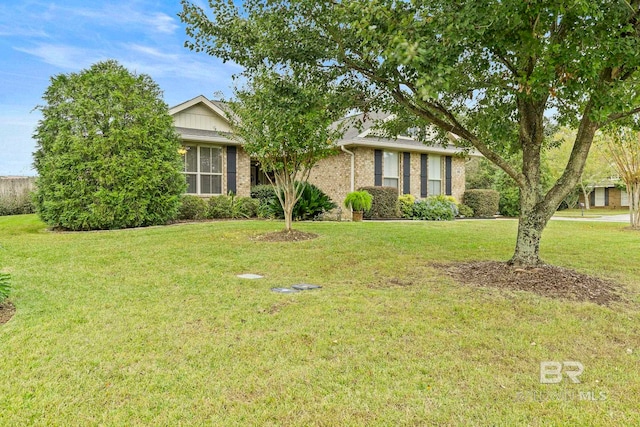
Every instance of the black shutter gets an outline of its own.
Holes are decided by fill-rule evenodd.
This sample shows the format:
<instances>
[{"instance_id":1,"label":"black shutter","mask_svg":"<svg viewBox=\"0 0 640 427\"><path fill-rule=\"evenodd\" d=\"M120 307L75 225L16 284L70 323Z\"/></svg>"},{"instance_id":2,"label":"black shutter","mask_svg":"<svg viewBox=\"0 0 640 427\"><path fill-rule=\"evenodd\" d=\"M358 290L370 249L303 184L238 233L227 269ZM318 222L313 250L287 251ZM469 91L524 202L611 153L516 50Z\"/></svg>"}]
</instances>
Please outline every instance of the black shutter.
<instances>
[{"instance_id":1,"label":"black shutter","mask_svg":"<svg viewBox=\"0 0 640 427\"><path fill-rule=\"evenodd\" d=\"M605 192L604 196L605 196L604 204L605 206L609 206L609 188L605 188Z\"/></svg>"},{"instance_id":2,"label":"black shutter","mask_svg":"<svg viewBox=\"0 0 640 427\"><path fill-rule=\"evenodd\" d=\"M450 156L446 156L445 159L445 194L447 195L451 195L452 193L452 157Z\"/></svg>"},{"instance_id":3,"label":"black shutter","mask_svg":"<svg viewBox=\"0 0 640 427\"><path fill-rule=\"evenodd\" d=\"M227 194L233 192L235 195L237 192L237 181L236 177L237 161L237 148L234 146L227 146Z\"/></svg>"},{"instance_id":4,"label":"black shutter","mask_svg":"<svg viewBox=\"0 0 640 427\"><path fill-rule=\"evenodd\" d=\"M590 207L594 207L595 205L595 190L596 189L592 190L592 191L589 196L590 200Z\"/></svg>"},{"instance_id":5,"label":"black shutter","mask_svg":"<svg viewBox=\"0 0 640 427\"><path fill-rule=\"evenodd\" d=\"M382 186L382 168L383 154L382 150L375 150L374 153L374 186Z\"/></svg>"},{"instance_id":6,"label":"black shutter","mask_svg":"<svg viewBox=\"0 0 640 427\"><path fill-rule=\"evenodd\" d=\"M410 183L411 168L410 161L410 152L404 152L403 155L403 194L410 194L411 190Z\"/></svg>"},{"instance_id":7,"label":"black shutter","mask_svg":"<svg viewBox=\"0 0 640 427\"><path fill-rule=\"evenodd\" d=\"M428 193L428 176L427 172L428 158L428 154L421 154L420 161L420 197L427 197Z\"/></svg>"}]
</instances>

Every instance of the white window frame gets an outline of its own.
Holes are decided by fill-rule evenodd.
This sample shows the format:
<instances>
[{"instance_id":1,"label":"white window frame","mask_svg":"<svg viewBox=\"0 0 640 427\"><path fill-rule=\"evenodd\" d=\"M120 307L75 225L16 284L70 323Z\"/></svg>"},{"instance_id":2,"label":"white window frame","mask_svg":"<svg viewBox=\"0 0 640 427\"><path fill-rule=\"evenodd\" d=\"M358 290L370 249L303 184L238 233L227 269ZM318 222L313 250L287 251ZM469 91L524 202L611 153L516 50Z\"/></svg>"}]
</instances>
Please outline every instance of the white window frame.
<instances>
[{"instance_id":1,"label":"white window frame","mask_svg":"<svg viewBox=\"0 0 640 427\"><path fill-rule=\"evenodd\" d=\"M428 163L427 170L428 174L427 181L427 193L429 196L434 195L438 195L442 194L442 175L443 171L442 162L442 156L440 155L429 154L428 159ZM437 177L432 165L438 164L438 172ZM437 192L433 190L437 188Z\"/></svg>"},{"instance_id":2,"label":"white window frame","mask_svg":"<svg viewBox=\"0 0 640 427\"><path fill-rule=\"evenodd\" d=\"M219 195L223 194L223 183L224 155L223 147L219 146L192 144L184 144L185 150L189 151L195 149L196 151L196 171L187 171L187 153L183 154L183 173L185 176L195 176L196 186L195 192L189 192L187 187L187 194L208 196ZM201 149L217 149L220 153L220 172L205 172L201 171ZM203 193L201 187L201 179L206 176L220 176L220 193Z\"/></svg>"},{"instance_id":3,"label":"white window frame","mask_svg":"<svg viewBox=\"0 0 640 427\"><path fill-rule=\"evenodd\" d=\"M393 187L399 190L400 186L400 159L399 152L391 151L383 151L383 180L382 185L388 187ZM384 166L386 165L388 156L396 156L396 176L390 174L388 169ZM389 185L387 180L395 181L395 184Z\"/></svg>"}]
</instances>

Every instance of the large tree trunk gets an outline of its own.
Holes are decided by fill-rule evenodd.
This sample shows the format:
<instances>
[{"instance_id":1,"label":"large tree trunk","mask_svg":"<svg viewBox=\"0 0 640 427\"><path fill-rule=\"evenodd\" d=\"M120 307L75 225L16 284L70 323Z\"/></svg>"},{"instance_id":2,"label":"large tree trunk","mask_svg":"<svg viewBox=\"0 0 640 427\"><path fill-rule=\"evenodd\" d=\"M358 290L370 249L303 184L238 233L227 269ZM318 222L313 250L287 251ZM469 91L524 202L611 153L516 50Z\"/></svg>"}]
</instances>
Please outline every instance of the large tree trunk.
<instances>
[{"instance_id":1,"label":"large tree trunk","mask_svg":"<svg viewBox=\"0 0 640 427\"><path fill-rule=\"evenodd\" d=\"M541 153L544 136L543 118L545 101L541 99L537 102L520 98L518 108L520 115L519 125L520 129L519 138L523 153L522 174L518 182L520 190L520 203L521 213L519 219L518 233L514 254L510 261L511 265L526 266L535 266L543 264L539 256L540 242L543 230L561 202L577 184L582 172L598 125L589 119L590 104L586 107L567 166L563 174L546 194L543 193L541 183Z\"/></svg>"},{"instance_id":2,"label":"large tree trunk","mask_svg":"<svg viewBox=\"0 0 640 427\"><path fill-rule=\"evenodd\" d=\"M520 191L520 205L521 213L519 219L517 239L514 254L509 263L518 266L537 266L543 264L539 254L540 244L542 233L555 209L538 202L538 198L534 191Z\"/></svg>"}]
</instances>

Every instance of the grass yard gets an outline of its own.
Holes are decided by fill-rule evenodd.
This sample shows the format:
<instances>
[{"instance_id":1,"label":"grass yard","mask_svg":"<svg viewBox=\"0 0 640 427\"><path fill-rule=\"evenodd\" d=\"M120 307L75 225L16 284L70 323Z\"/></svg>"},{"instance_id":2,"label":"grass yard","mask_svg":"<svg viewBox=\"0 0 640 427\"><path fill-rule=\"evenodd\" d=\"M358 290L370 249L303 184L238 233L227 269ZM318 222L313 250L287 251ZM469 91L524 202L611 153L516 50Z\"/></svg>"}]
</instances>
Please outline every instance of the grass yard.
<instances>
[{"instance_id":1,"label":"grass yard","mask_svg":"<svg viewBox=\"0 0 640 427\"><path fill-rule=\"evenodd\" d=\"M610 307L542 298L534 294L459 285L429 265L434 262L509 259L513 248L517 223L513 220L430 222L299 223L295 228L321 236L305 242L276 243L251 240L253 235L281 229L282 223L251 221L213 222L106 232L52 233L33 215L0 218L0 270L11 273L16 315L0 329L0 426L138 426L212 425L219 426L394 426L399 425L454 426L629 426L640 425L638 401L640 394L640 234L625 230L626 224L551 222L543 237L542 253L545 261L618 281L629 291L628 302ZM579 383L540 384L540 363L544 361L578 361L585 366ZM323 285L323 289L288 295L273 293L270 288L303 282ZM242 281L236 274L257 272L266 278Z\"/></svg>"}]
</instances>

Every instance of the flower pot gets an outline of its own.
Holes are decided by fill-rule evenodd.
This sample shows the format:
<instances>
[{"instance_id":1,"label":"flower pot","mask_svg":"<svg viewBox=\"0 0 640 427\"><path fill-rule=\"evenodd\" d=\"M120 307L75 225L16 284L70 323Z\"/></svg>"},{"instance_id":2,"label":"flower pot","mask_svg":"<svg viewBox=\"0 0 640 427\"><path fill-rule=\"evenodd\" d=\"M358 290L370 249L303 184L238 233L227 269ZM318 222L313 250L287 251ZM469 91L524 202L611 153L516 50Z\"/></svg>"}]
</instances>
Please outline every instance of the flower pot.
<instances>
[{"instance_id":1,"label":"flower pot","mask_svg":"<svg viewBox=\"0 0 640 427\"><path fill-rule=\"evenodd\" d=\"M363 219L363 211L353 211L352 214L352 221L357 222L362 221Z\"/></svg>"}]
</instances>

